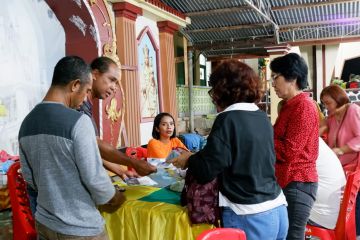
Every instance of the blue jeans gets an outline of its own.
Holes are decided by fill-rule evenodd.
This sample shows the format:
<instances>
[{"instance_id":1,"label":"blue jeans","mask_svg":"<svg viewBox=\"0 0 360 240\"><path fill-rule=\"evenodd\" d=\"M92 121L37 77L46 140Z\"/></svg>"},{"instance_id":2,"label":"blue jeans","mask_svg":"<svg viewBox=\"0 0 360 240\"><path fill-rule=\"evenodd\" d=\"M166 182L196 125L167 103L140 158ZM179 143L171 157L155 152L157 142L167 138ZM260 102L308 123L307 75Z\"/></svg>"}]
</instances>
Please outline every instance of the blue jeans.
<instances>
[{"instance_id":1,"label":"blue jeans","mask_svg":"<svg viewBox=\"0 0 360 240\"><path fill-rule=\"evenodd\" d=\"M237 228L243 230L246 234L246 238L252 240L266 240L285 239L287 234L288 228L288 219L286 206L283 205L267 211L255 214L242 215L238 215L232 210L228 207L224 207L222 214L223 224L225 228Z\"/></svg>"},{"instance_id":2,"label":"blue jeans","mask_svg":"<svg viewBox=\"0 0 360 240\"><path fill-rule=\"evenodd\" d=\"M305 231L306 225L310 215L310 212L315 201L318 185L317 183L305 182L291 182L282 190L285 196L288 203L288 207L289 229L287 239L294 240L305 240Z\"/></svg>"}]
</instances>

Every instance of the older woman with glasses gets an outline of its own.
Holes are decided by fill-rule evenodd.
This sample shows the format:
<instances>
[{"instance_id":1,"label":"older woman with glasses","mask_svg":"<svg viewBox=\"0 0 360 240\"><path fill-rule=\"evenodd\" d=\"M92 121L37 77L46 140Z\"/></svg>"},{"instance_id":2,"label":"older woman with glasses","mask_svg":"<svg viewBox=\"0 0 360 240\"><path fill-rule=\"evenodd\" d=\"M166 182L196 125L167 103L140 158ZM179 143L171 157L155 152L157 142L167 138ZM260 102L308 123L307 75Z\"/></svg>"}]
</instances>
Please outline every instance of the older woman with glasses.
<instances>
[{"instance_id":1,"label":"older woman with glasses","mask_svg":"<svg viewBox=\"0 0 360 240\"><path fill-rule=\"evenodd\" d=\"M305 235L305 228L313 205L316 197L318 177L316 169L316 160L318 156L319 140L318 141L319 125L318 115L314 101L301 91L307 87L307 78L308 68L303 58L293 52L284 56L276 58L271 62L270 67L272 72L273 86L278 97L284 100L284 102L274 126L274 138L276 158L276 164L275 164L277 180L279 184L282 188L288 203L289 229L287 239L304 239Z\"/></svg>"}]
</instances>

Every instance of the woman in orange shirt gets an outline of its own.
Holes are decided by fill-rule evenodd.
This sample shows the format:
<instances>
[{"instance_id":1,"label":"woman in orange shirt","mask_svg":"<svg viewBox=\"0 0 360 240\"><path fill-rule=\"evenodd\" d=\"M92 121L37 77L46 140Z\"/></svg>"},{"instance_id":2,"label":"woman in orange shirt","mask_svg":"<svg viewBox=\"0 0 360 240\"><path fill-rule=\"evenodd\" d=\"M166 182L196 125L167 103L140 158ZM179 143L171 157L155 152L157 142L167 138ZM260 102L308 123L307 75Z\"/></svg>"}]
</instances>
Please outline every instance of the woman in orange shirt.
<instances>
[{"instance_id":1,"label":"woman in orange shirt","mask_svg":"<svg viewBox=\"0 0 360 240\"><path fill-rule=\"evenodd\" d=\"M152 134L153 138L148 142L147 149L147 158L166 158L170 155L171 151L175 148L182 148L188 150L184 144L176 137L176 131L174 118L168 113L163 112L159 114L155 117L154 122Z\"/></svg>"}]
</instances>

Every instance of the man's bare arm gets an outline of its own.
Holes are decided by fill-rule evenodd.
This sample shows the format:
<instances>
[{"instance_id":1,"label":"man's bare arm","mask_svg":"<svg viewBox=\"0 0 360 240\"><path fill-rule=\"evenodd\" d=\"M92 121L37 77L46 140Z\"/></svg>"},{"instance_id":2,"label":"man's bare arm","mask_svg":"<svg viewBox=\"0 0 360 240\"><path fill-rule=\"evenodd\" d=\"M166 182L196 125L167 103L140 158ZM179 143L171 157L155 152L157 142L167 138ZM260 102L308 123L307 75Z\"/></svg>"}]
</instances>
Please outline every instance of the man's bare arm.
<instances>
[{"instance_id":1,"label":"man's bare arm","mask_svg":"<svg viewBox=\"0 0 360 240\"><path fill-rule=\"evenodd\" d=\"M140 161L136 159L128 157L126 154L118 150L114 147L113 146L97 137L97 141L100 152L101 157L106 160L106 161L123 165L129 166L133 168L137 171L137 173L143 176L148 175L156 171L156 168L150 164L145 161Z\"/></svg>"}]
</instances>

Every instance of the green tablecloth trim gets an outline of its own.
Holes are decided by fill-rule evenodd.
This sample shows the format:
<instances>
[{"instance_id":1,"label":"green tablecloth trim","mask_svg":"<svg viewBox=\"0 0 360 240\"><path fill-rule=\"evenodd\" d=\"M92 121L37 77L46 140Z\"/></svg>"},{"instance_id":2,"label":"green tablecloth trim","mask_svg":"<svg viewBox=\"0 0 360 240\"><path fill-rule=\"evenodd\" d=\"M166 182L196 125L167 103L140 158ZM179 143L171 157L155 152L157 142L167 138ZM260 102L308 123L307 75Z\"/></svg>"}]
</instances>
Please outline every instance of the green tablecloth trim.
<instances>
[{"instance_id":1,"label":"green tablecloth trim","mask_svg":"<svg viewBox=\"0 0 360 240\"><path fill-rule=\"evenodd\" d=\"M139 199L139 200L143 201L152 202L163 202L171 204L180 205L180 193L169 190L167 188L163 188L150 194L146 196Z\"/></svg>"}]
</instances>

